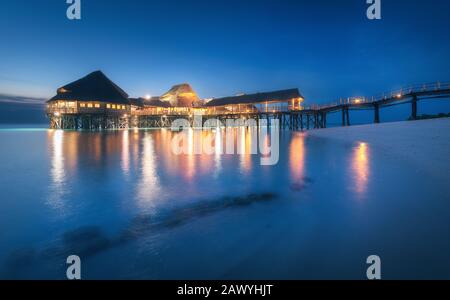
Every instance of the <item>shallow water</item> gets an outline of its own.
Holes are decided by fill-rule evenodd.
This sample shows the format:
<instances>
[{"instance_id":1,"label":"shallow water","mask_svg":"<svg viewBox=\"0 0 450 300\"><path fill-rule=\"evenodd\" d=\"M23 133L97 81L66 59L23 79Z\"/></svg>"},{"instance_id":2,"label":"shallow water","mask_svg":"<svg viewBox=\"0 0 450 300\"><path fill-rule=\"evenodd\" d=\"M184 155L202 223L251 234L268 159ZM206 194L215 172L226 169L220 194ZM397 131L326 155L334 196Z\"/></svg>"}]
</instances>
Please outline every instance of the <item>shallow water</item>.
<instances>
[{"instance_id":1,"label":"shallow water","mask_svg":"<svg viewBox=\"0 0 450 300\"><path fill-rule=\"evenodd\" d=\"M381 256L383 278L425 278L450 279L450 199L449 174L434 174L410 161L363 141L342 143L297 132L281 131L279 163L273 166L260 166L260 155L249 155L249 150L256 141L246 129L237 129L236 135L242 155L201 154L175 155L171 149L171 139L177 134L166 130L145 130L96 133L46 130L0 130L0 171L0 278L17 279L65 279L67 255L77 254L81 257L83 279L366 279L366 258L373 254ZM192 143L213 133L191 133ZM218 130L218 145L224 141L223 132Z\"/></svg>"}]
</instances>

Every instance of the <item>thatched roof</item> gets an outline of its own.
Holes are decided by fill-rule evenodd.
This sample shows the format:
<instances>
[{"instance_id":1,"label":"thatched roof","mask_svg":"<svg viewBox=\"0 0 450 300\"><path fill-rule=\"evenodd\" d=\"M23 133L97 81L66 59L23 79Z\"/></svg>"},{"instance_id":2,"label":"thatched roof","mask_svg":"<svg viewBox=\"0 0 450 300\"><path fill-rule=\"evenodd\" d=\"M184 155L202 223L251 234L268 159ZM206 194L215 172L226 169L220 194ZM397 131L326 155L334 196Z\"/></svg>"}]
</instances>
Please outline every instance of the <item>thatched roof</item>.
<instances>
[{"instance_id":1,"label":"thatched roof","mask_svg":"<svg viewBox=\"0 0 450 300\"><path fill-rule=\"evenodd\" d=\"M214 99L205 104L209 107L214 106L220 106L238 104L252 104L268 102L279 101L288 101L294 98L303 98L298 89L297 88L291 89L269 92L252 94L246 94L238 96L219 98Z\"/></svg>"},{"instance_id":2,"label":"thatched roof","mask_svg":"<svg viewBox=\"0 0 450 300\"><path fill-rule=\"evenodd\" d=\"M171 104L169 102L160 100L160 98L158 97L153 97L149 100L144 100L144 106L157 107L162 107L166 108L171 107Z\"/></svg>"},{"instance_id":3,"label":"thatched roof","mask_svg":"<svg viewBox=\"0 0 450 300\"><path fill-rule=\"evenodd\" d=\"M58 100L71 100L92 101L96 101L120 104L130 104L127 93L126 93L100 71L95 71L82 78L62 87L57 90L57 95L50 99L48 102Z\"/></svg>"},{"instance_id":4,"label":"thatched roof","mask_svg":"<svg viewBox=\"0 0 450 300\"><path fill-rule=\"evenodd\" d=\"M184 83L180 84L174 86L166 93L159 97L163 102L169 102L171 106L184 107L191 107L200 100L195 92L192 88L188 83Z\"/></svg>"}]
</instances>

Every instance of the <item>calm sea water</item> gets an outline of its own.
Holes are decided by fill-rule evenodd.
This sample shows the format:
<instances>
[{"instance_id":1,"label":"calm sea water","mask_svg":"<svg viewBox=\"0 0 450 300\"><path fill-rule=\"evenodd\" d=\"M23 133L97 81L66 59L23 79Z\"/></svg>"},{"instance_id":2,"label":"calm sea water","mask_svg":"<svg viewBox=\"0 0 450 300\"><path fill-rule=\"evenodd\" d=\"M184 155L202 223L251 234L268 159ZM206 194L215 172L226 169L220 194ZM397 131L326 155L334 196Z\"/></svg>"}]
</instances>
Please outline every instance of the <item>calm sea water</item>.
<instances>
[{"instance_id":1,"label":"calm sea water","mask_svg":"<svg viewBox=\"0 0 450 300\"><path fill-rule=\"evenodd\" d=\"M260 166L260 156L247 153L255 141L246 129L236 129L243 155L174 155L171 149L171 138L177 134L167 130L149 130L98 133L23 129L0 129L0 191L0 279L65 279L67 255L80 255L83 279L366 279L366 258L374 253L382 258L382 278L450 278L450 188L447 174L431 174L413 163L363 141L342 143L297 132L280 131L280 160L275 166ZM206 134L193 134L192 139L204 139ZM220 135L216 143L224 143Z\"/></svg>"}]
</instances>

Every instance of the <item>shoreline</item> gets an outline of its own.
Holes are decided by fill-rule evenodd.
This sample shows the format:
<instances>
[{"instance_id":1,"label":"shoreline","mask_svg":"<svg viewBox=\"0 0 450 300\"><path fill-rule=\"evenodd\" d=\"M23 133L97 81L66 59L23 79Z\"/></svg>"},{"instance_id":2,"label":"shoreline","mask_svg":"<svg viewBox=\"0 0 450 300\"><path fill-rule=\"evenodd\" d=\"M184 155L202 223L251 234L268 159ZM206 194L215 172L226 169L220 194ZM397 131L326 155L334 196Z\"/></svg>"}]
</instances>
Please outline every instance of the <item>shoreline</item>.
<instances>
[{"instance_id":1,"label":"shoreline","mask_svg":"<svg viewBox=\"0 0 450 300\"><path fill-rule=\"evenodd\" d=\"M417 166L417 171L424 169L438 176L449 173L450 167L450 125L450 118L442 118L440 119L433 119L385 123L364 125L356 125L348 127L339 127L313 130L306 132L307 137L322 138L339 142L352 144L359 143L367 143L369 146L392 154Z\"/></svg>"}]
</instances>

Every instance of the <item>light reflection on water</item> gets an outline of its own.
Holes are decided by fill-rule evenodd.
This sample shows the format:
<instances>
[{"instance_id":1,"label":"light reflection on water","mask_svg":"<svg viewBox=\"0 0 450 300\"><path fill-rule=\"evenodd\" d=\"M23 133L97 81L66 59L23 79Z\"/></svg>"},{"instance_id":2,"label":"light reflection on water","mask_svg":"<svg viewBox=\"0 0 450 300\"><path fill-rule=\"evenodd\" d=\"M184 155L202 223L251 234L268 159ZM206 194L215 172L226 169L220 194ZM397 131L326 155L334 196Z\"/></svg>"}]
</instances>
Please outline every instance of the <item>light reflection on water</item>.
<instances>
[{"instance_id":1,"label":"light reflection on water","mask_svg":"<svg viewBox=\"0 0 450 300\"><path fill-rule=\"evenodd\" d=\"M296 133L292 135L291 143L289 149L289 162L290 160L289 168L291 173L291 177L293 182L299 182L303 180L305 175L304 165L305 163L305 135L301 133Z\"/></svg>"},{"instance_id":2,"label":"light reflection on water","mask_svg":"<svg viewBox=\"0 0 450 300\"><path fill-rule=\"evenodd\" d=\"M352 169L354 173L353 175L354 179L354 183L356 190L359 195L364 195L366 191L369 180L370 172L369 157L370 153L370 149L368 144L360 141L353 151L352 164Z\"/></svg>"},{"instance_id":3,"label":"light reflection on water","mask_svg":"<svg viewBox=\"0 0 450 300\"><path fill-rule=\"evenodd\" d=\"M450 241L436 238L438 231L449 227L448 201L441 201L448 190L445 178L426 177L382 152L378 152L368 143L345 144L310 137L305 133L280 131L280 162L274 166L260 166L260 155L252 154L259 143L271 144L267 130L236 128L232 133L216 127L213 131L191 130L185 133L162 130L136 130L98 133L61 131L29 132L27 138L2 132L2 139L11 146L1 149L5 171L14 168L15 172L3 177L0 186L14 201L0 201L0 211L9 211L0 221L0 228L8 228L9 235L0 233L0 278L18 277L61 278L62 274L60 258L40 257L61 241L61 236L81 236L79 243L95 236L94 244L106 240L115 242L91 257L88 250L86 259L92 266L85 278L179 278L204 279L227 278L362 278L361 264L365 267L365 256L375 251L388 259L399 260L399 271L391 277L407 275L409 260L402 261L402 250L416 246L415 259L421 263L442 264L443 258L423 246L425 241L439 245L439 249L450 250ZM43 271L20 270L9 255L24 247L31 248L37 257L30 264L45 264ZM187 154L174 155L171 148L173 137L187 134ZM216 148L209 154L195 154L209 145ZM421 226L421 232L411 238L410 227ZM329 252L335 248L343 255L338 261ZM31 171L42 175L32 180L27 177ZM222 154L232 146L236 155ZM233 145L227 144L227 133L233 136ZM17 224L28 224L32 220L34 226L25 228ZM420 205L425 197L428 201L426 208ZM431 214L434 218L432 223L425 223ZM415 211L411 208L413 204L421 209ZM29 148L37 155L29 156ZM16 182L26 182L26 188ZM433 256L432 263L425 260Z\"/></svg>"},{"instance_id":4,"label":"light reflection on water","mask_svg":"<svg viewBox=\"0 0 450 300\"><path fill-rule=\"evenodd\" d=\"M66 193L65 188L65 179L66 175L65 172L64 149L63 150L64 142L64 132L61 130L56 130L52 131L49 131L50 139L52 141L50 150L52 159L51 160L51 170L50 170L52 181L51 192L48 198L48 204L58 211L62 214L64 213L64 200L63 198Z\"/></svg>"},{"instance_id":5,"label":"light reflection on water","mask_svg":"<svg viewBox=\"0 0 450 300\"><path fill-rule=\"evenodd\" d=\"M158 197L158 196L161 191L159 180L156 168L156 161L153 138L150 134L146 133L142 139L142 147L141 158L142 156L141 164L142 162L140 178L137 185L137 196L138 206L152 207L154 204L154 199Z\"/></svg>"}]
</instances>

